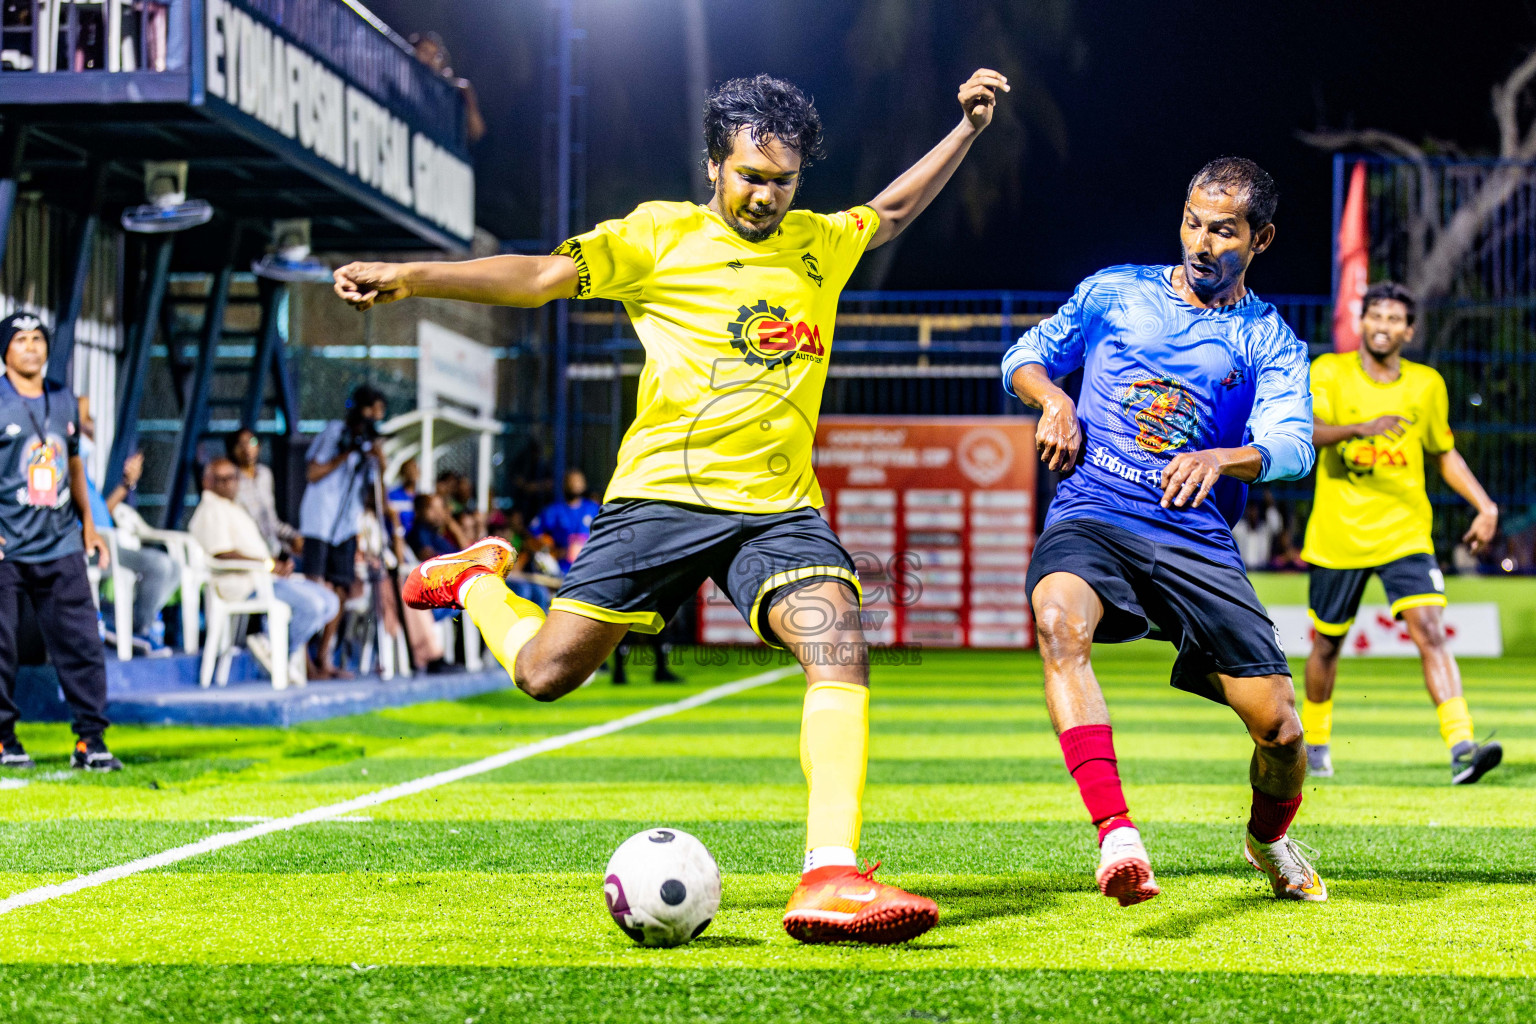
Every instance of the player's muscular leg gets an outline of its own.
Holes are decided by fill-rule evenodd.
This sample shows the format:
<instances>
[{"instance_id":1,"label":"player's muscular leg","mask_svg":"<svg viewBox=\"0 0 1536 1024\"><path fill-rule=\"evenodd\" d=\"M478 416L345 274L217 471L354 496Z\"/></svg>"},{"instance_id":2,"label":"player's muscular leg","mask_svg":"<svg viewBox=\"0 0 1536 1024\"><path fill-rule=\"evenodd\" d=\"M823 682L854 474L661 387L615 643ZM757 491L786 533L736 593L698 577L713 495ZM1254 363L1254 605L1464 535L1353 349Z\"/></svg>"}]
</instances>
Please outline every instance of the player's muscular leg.
<instances>
[{"instance_id":1,"label":"player's muscular leg","mask_svg":"<svg viewBox=\"0 0 1536 1024\"><path fill-rule=\"evenodd\" d=\"M1296 711L1293 681L1286 675L1235 677L1220 675L1218 680L1230 705L1244 723L1255 743L1255 750L1250 768L1250 783L1256 789L1275 798L1286 800L1297 796L1301 791L1307 769L1302 726Z\"/></svg>"},{"instance_id":2,"label":"player's muscular leg","mask_svg":"<svg viewBox=\"0 0 1536 1024\"><path fill-rule=\"evenodd\" d=\"M857 596L847 584L833 579L825 580L789 593L772 605L768 614L768 623L774 634L794 655L805 670L808 686L825 680L868 686L868 651L860 620Z\"/></svg>"},{"instance_id":3,"label":"player's muscular leg","mask_svg":"<svg viewBox=\"0 0 1536 1024\"><path fill-rule=\"evenodd\" d=\"M1458 664L1448 648L1441 607L1432 606L1404 609L1402 616L1411 637L1420 652L1426 687L1436 706L1463 694Z\"/></svg>"},{"instance_id":4,"label":"player's muscular leg","mask_svg":"<svg viewBox=\"0 0 1536 1024\"><path fill-rule=\"evenodd\" d=\"M1312 649L1307 660L1305 672L1305 692L1307 700L1320 703L1330 700L1335 686L1339 660L1346 638L1342 636L1337 637L1316 633Z\"/></svg>"},{"instance_id":5,"label":"player's muscular leg","mask_svg":"<svg viewBox=\"0 0 1536 1024\"><path fill-rule=\"evenodd\" d=\"M1039 646L1044 668L1044 690L1048 708L1057 734L1079 726L1108 724L1110 720L1104 697L1091 667L1092 636L1104 613L1103 605L1095 591L1086 581L1070 573L1058 572L1046 576L1036 585L1032 600Z\"/></svg>"},{"instance_id":6,"label":"player's muscular leg","mask_svg":"<svg viewBox=\"0 0 1536 1024\"><path fill-rule=\"evenodd\" d=\"M580 687L605 660L630 629L627 624L603 622L560 610L550 612L545 622L516 655L514 679L519 688L538 701L553 701Z\"/></svg>"}]
</instances>

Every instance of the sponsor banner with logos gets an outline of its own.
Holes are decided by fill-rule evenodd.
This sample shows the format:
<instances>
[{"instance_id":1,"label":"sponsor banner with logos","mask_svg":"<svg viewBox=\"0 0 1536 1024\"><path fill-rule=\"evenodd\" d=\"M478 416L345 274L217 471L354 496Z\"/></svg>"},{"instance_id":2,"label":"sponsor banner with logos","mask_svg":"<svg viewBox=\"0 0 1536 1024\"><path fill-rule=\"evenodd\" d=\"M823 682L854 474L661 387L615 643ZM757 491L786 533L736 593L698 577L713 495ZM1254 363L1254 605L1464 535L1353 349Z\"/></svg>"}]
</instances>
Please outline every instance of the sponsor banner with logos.
<instances>
[{"instance_id":1,"label":"sponsor banner with logos","mask_svg":"<svg viewBox=\"0 0 1536 1024\"><path fill-rule=\"evenodd\" d=\"M959 647L1031 647L1034 626L1025 595L1025 576L1034 540L1035 451L1033 419L1021 417L875 417L827 416L818 425L814 464L827 504L823 512L856 562L864 595L864 633L871 643ZM700 637L705 643L755 643L756 636L712 582L703 589L700 612Z\"/></svg>"},{"instance_id":2,"label":"sponsor banner with logos","mask_svg":"<svg viewBox=\"0 0 1536 1024\"><path fill-rule=\"evenodd\" d=\"M1449 649L1458 656L1503 656L1502 635L1498 603L1453 603L1442 612ZM1393 619L1387 606L1361 606L1345 642L1343 653L1351 656L1418 657L1419 653L1402 621ZM1306 657L1311 651L1315 632L1305 606L1281 605L1268 608L1287 655L1291 657Z\"/></svg>"}]
</instances>

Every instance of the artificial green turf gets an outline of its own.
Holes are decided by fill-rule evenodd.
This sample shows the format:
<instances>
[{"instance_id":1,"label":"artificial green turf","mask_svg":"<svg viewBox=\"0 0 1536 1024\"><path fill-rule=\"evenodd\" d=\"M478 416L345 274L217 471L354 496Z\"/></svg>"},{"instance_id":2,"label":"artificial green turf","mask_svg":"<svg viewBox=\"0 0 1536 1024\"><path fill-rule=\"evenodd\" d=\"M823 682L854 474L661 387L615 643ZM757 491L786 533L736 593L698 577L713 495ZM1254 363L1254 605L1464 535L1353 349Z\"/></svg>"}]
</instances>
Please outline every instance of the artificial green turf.
<instances>
[{"instance_id":1,"label":"artificial green turf","mask_svg":"<svg viewBox=\"0 0 1536 1024\"><path fill-rule=\"evenodd\" d=\"M17 1020L1115 1020L1529 1020L1536 1016L1536 860L1531 855L1536 726L1536 659L1463 662L1468 697L1480 734L1498 727L1507 763L1478 786L1453 789L1415 662L1350 660L1342 668L1335 715L1336 779L1311 781L1295 833L1315 846L1333 897L1326 905L1278 905L1239 856L1250 744L1231 711L1168 688L1169 649L1142 644L1097 652L1132 808L1141 821L1165 895L1123 911L1092 890L1093 840L1039 700L1039 661L1026 654L924 651L920 663L876 668L863 854L886 862L881 876L936 897L944 914L936 930L906 948L798 947L777 926L801 848L804 789L798 767L799 684L790 680L373 809L356 821L310 824L5 916L0 966ZM59 772L69 739L61 726L23 726L22 738L45 766L0 794L0 893L14 893L234 828L355 796L763 671L755 658L685 658L686 687L596 685L547 707L512 691L277 730L115 728L109 738L129 769L106 779ZM662 823L689 828L709 844L726 875L722 911L702 940L680 951L637 950L608 923L598 877L610 850L630 833Z\"/></svg>"},{"instance_id":2,"label":"artificial green turf","mask_svg":"<svg viewBox=\"0 0 1536 1024\"><path fill-rule=\"evenodd\" d=\"M1175 1020L1201 1024L1270 1020L1347 1024L1363 1022L1518 1020L1536 1004L1536 984L1528 979L1468 979L1447 975L1379 977L1337 974L1032 970L814 971L793 969L543 968L385 967L357 966L0 967L0 979L8 988L11 1019L57 1024L103 1019L119 1024L178 1021L236 1024L392 1024L398 1022L601 1024L686 1021L708 1024L740 1021L829 1022L1069 1022L1123 1024L1128 1021ZM1255 1007L1272 1008L1274 1016L1255 1016Z\"/></svg>"}]
</instances>

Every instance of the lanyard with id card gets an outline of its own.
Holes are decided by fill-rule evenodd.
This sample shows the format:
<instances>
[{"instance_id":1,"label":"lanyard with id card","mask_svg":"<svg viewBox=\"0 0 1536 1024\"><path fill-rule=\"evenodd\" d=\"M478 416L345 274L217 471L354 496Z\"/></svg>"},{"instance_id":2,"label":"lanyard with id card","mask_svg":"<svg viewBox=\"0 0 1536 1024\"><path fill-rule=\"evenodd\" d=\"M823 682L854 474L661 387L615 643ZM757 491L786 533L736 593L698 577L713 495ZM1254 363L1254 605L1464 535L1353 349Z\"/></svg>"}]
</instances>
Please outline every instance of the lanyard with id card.
<instances>
[{"instance_id":1,"label":"lanyard with id card","mask_svg":"<svg viewBox=\"0 0 1536 1024\"><path fill-rule=\"evenodd\" d=\"M36 440L29 444L24 462L26 478L25 503L31 507L52 508L57 504L62 453L58 445L48 437L46 426L51 414L51 401L45 385L43 397L44 405L44 416L41 422L35 417L28 402L21 402L36 433Z\"/></svg>"}]
</instances>

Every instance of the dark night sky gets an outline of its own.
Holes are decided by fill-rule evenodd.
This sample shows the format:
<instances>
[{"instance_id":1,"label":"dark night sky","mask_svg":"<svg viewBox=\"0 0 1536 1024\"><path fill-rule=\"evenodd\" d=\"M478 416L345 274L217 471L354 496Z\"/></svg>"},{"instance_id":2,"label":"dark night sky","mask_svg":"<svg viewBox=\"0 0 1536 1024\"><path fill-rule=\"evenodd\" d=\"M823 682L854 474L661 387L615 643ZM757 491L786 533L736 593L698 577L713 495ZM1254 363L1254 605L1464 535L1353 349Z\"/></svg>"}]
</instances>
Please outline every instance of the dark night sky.
<instances>
[{"instance_id":1,"label":"dark night sky","mask_svg":"<svg viewBox=\"0 0 1536 1024\"><path fill-rule=\"evenodd\" d=\"M1354 125L1453 140L1472 152L1491 152L1497 144L1488 91L1536 41L1536 0L1462 0L1458 2L1314 2L1140 3L1123 0L1047 0L1046 7L1070 9L1082 57L1047 54L1035 58L1035 73L1062 110L1067 146L1064 159L1039 140L1031 144L1008 202L976 234L958 214L958 197L946 194L912 230L885 281L885 287L1067 289L1103 264L1176 260L1176 226L1183 186L1200 163L1223 152L1250 156L1276 176L1282 193L1276 246L1250 272L1260 292L1326 292L1330 286L1331 159L1295 140L1296 129ZM687 198L689 168L701 145L685 96L682 24L676 0L585 0L591 94L588 220L621 215L643 198ZM435 27L454 54L455 70L476 82L492 134L476 151L480 222L505 239L539 235L539 120L544 101L543 0L372 0L371 7L401 33ZM871 198L855 188L860 144L879 146L861 126L848 67L849 37L860 3L855 0L707 0L712 81L762 70L790 78L814 95L828 127L829 159L812 171L799 201L815 209L838 209ZM953 89L990 55L953 32L933 42L928 59L935 69L934 109L959 119ZM939 2L938 12L978 5Z\"/></svg>"}]
</instances>

